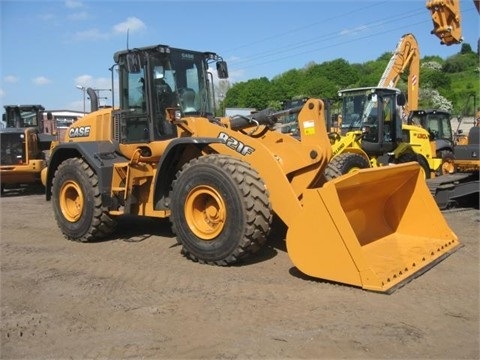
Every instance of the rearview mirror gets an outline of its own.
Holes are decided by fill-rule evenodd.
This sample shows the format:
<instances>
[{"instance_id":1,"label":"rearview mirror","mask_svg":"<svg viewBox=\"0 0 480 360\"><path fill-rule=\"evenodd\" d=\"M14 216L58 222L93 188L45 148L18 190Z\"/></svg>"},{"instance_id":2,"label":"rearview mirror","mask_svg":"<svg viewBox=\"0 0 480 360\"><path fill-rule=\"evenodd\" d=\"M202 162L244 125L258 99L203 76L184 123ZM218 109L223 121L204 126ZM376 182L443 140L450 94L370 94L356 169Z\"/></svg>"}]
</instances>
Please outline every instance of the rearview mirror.
<instances>
[{"instance_id":1,"label":"rearview mirror","mask_svg":"<svg viewBox=\"0 0 480 360\"><path fill-rule=\"evenodd\" d=\"M142 65L141 64L141 59L139 54L137 53L128 53L126 56L126 63L127 71L130 73L140 73Z\"/></svg>"},{"instance_id":2,"label":"rearview mirror","mask_svg":"<svg viewBox=\"0 0 480 360\"><path fill-rule=\"evenodd\" d=\"M227 79L228 77L228 72L227 63L224 61L219 61L216 63L218 78L221 79Z\"/></svg>"}]
</instances>

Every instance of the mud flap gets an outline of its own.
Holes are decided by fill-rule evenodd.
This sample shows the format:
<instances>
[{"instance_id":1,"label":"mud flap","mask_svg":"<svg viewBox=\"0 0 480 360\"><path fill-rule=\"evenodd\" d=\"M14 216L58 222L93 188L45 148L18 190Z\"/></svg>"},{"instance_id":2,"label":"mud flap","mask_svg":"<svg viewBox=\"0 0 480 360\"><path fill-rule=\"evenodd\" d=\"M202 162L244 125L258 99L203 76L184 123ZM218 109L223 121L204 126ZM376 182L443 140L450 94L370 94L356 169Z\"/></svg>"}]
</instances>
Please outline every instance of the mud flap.
<instances>
[{"instance_id":1,"label":"mud flap","mask_svg":"<svg viewBox=\"0 0 480 360\"><path fill-rule=\"evenodd\" d=\"M339 177L326 183L322 188L306 190L302 198L303 209L289 226L287 233L287 251L294 265L304 274L314 277L361 287L367 290L390 293L410 280L426 271L460 247L460 242L443 217L426 184L421 168L415 162L387 167L365 169Z\"/></svg>"}]
</instances>

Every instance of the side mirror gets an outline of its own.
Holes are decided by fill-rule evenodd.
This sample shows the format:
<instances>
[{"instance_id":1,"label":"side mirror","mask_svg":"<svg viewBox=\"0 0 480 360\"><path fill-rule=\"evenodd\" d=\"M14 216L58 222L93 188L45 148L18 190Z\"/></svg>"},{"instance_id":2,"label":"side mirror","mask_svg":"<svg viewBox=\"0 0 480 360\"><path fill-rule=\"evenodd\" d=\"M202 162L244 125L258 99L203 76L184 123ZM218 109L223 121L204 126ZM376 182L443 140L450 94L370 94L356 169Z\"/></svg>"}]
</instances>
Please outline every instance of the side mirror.
<instances>
[{"instance_id":1,"label":"side mirror","mask_svg":"<svg viewBox=\"0 0 480 360\"><path fill-rule=\"evenodd\" d=\"M141 59L139 54L137 53L128 53L126 56L126 67L128 72L131 73L140 73L142 65L141 64Z\"/></svg>"},{"instance_id":2,"label":"side mirror","mask_svg":"<svg viewBox=\"0 0 480 360\"><path fill-rule=\"evenodd\" d=\"M227 63L224 61L219 61L216 63L218 78L221 79L227 79L228 77L228 72Z\"/></svg>"},{"instance_id":3,"label":"side mirror","mask_svg":"<svg viewBox=\"0 0 480 360\"><path fill-rule=\"evenodd\" d=\"M401 93L397 95L397 105L400 106L404 106L406 103L406 98L404 93Z\"/></svg>"}]
</instances>

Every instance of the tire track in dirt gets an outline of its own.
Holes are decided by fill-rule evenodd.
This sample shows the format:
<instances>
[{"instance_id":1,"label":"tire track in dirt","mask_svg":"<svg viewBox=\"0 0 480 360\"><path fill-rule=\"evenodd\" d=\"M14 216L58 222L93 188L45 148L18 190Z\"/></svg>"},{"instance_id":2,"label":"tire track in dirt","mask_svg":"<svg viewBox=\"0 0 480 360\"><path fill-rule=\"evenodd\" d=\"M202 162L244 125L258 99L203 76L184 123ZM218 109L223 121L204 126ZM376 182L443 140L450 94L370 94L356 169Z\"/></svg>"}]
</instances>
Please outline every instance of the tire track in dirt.
<instances>
[{"instance_id":1,"label":"tire track in dirt","mask_svg":"<svg viewBox=\"0 0 480 360\"><path fill-rule=\"evenodd\" d=\"M477 289L473 272L478 272L478 211L447 213L446 218L453 221L465 247L422 276L390 296L365 292L359 289L304 277L293 268L279 235L269 240L268 247L245 265L218 267L198 264L183 258L166 222L152 219L123 219L117 232L107 241L83 244L65 240L56 227L50 204L35 194L32 198L0 198L2 212L7 208L25 209L29 222L16 216L2 214L1 265L2 305L1 346L2 358L172 358L316 358L320 357L339 358L384 358L393 355L398 358L427 357L478 358L478 305L471 291Z\"/></svg>"}]
</instances>

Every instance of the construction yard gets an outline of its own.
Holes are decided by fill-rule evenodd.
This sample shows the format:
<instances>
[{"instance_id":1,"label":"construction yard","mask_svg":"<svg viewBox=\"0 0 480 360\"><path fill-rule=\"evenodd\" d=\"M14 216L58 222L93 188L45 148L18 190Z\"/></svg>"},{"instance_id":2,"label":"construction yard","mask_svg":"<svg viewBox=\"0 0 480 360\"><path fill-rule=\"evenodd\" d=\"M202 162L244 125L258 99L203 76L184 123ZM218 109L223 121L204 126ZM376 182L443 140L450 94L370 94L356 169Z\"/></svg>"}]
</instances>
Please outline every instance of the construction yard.
<instances>
[{"instance_id":1,"label":"construction yard","mask_svg":"<svg viewBox=\"0 0 480 360\"><path fill-rule=\"evenodd\" d=\"M280 233L272 233L267 247L249 263L232 267L215 267L192 262L183 257L166 220L125 218L114 236L105 241L85 244L66 241L56 225L51 205L42 194L8 191L1 199L1 359L136 359L361 359L479 359L479 242L480 210L471 208L453 209L442 212L464 246L431 269L390 295L369 292L356 288L305 277L294 268L288 256Z\"/></svg>"}]
</instances>

